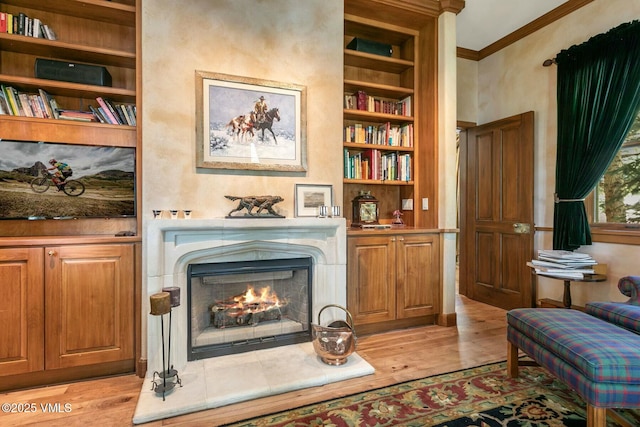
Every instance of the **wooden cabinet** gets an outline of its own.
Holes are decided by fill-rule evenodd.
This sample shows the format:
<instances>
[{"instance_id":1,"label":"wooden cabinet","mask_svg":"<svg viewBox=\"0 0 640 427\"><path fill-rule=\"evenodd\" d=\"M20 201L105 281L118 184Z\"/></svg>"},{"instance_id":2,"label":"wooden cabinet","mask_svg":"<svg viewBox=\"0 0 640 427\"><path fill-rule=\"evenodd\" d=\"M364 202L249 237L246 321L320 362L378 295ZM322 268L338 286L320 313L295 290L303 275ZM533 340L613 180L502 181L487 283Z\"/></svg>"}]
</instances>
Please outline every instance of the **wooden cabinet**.
<instances>
[{"instance_id":1,"label":"wooden cabinet","mask_svg":"<svg viewBox=\"0 0 640 427\"><path fill-rule=\"evenodd\" d=\"M6 377L0 389L73 379L100 374L131 371L134 364L134 243L106 243L102 244L86 244L4 247L0 249L0 288L5 297L0 304L0 338L4 344L0 348L0 376ZM81 366L90 369L78 370Z\"/></svg>"},{"instance_id":2,"label":"wooden cabinet","mask_svg":"<svg viewBox=\"0 0 640 427\"><path fill-rule=\"evenodd\" d=\"M439 234L408 231L399 233L355 231L348 236L348 285L347 294L348 308L353 317L357 330L363 333L377 332L402 327L433 323L435 316L439 311L440 290Z\"/></svg>"}]
</instances>

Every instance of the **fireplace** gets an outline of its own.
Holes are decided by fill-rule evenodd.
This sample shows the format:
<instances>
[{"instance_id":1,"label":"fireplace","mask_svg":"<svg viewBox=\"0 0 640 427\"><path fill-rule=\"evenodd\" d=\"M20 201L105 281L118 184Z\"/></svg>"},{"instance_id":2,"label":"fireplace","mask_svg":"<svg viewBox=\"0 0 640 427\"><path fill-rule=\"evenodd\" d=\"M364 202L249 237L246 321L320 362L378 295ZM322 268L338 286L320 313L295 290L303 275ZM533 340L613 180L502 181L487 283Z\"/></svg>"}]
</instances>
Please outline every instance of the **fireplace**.
<instances>
[{"instance_id":1,"label":"fireplace","mask_svg":"<svg viewBox=\"0 0 640 427\"><path fill-rule=\"evenodd\" d=\"M310 341L312 296L311 280L312 258L306 257L221 263L190 264L187 271L188 295L188 333L188 361Z\"/></svg>"},{"instance_id":2,"label":"fireplace","mask_svg":"<svg viewBox=\"0 0 640 427\"><path fill-rule=\"evenodd\" d=\"M312 266L309 271L311 286L309 303L311 319L316 319L322 307L331 304L346 306L346 223L344 218L316 218L216 219L153 219L146 223L145 245L147 258L145 305L151 295L165 287L179 287L183 303L173 311L171 362L181 372L187 367L188 359L189 334L188 289L187 271L190 265L213 264L305 258L310 259ZM162 366L161 333L159 321L144 315L143 320L147 338L143 351L148 355L148 365L151 372ZM327 322L344 319L344 312L323 313L323 320ZM149 313L149 307L145 306L142 313Z\"/></svg>"},{"instance_id":3,"label":"fireplace","mask_svg":"<svg viewBox=\"0 0 640 427\"><path fill-rule=\"evenodd\" d=\"M217 218L213 219L153 219L145 223L144 249L147 260L146 264L143 313L149 313L148 298L165 287L179 287L183 304L172 309L172 332L170 362L180 373L183 387L175 388L164 402L149 386L153 372L163 366L161 321L155 316L143 316L142 321L147 340L143 340L143 353L148 355L147 378L142 385L133 421L137 424L177 415L286 392L372 374L375 369L356 353L351 354L347 363L338 367L324 364L315 352L311 341L259 350L188 361L189 323L187 270L194 265L243 263L256 261L293 262L297 259L305 259L312 264L307 273L310 277L308 302L310 319L315 321L325 306L332 304L346 305L346 221L342 218L312 218L228 219ZM330 309L322 312L322 321L328 323L344 319L344 311ZM242 384L242 387L222 387L221 384Z\"/></svg>"}]
</instances>

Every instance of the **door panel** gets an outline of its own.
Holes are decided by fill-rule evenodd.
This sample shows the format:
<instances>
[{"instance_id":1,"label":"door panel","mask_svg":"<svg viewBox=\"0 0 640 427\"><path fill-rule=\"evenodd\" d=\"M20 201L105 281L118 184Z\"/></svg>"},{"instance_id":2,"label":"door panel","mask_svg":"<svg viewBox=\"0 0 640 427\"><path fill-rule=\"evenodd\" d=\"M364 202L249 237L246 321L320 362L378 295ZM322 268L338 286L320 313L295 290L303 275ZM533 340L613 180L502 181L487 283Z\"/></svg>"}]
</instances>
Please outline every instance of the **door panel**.
<instances>
[{"instance_id":1,"label":"door panel","mask_svg":"<svg viewBox=\"0 0 640 427\"><path fill-rule=\"evenodd\" d=\"M398 235L396 239L398 248L397 297L397 319L429 315L437 312L439 281L439 264L438 260L439 250L439 236L427 235Z\"/></svg>"},{"instance_id":2,"label":"door panel","mask_svg":"<svg viewBox=\"0 0 640 427\"><path fill-rule=\"evenodd\" d=\"M125 360L133 358L133 247L129 245L97 245L87 246L50 247L45 250L50 253L46 273L46 369L54 369Z\"/></svg>"},{"instance_id":3,"label":"door panel","mask_svg":"<svg viewBox=\"0 0 640 427\"><path fill-rule=\"evenodd\" d=\"M348 257L349 261L348 270L349 283L347 292L348 306L356 325L394 320L396 315L395 310L396 301L395 256L395 243L387 236L379 237L348 238Z\"/></svg>"},{"instance_id":4,"label":"door panel","mask_svg":"<svg viewBox=\"0 0 640 427\"><path fill-rule=\"evenodd\" d=\"M461 218L460 291L473 299L506 309L533 306L534 297L532 276L526 262L531 259L533 250L533 111L469 129L467 140L461 142ZM526 226L522 227L517 224L528 224L530 232L526 232Z\"/></svg>"},{"instance_id":5,"label":"door panel","mask_svg":"<svg viewBox=\"0 0 640 427\"><path fill-rule=\"evenodd\" d=\"M44 322L43 269L43 248L11 248L9 249L0 249L0 291L3 295L0 302L0 376L20 374L30 372L44 370L44 335L43 326Z\"/></svg>"}]
</instances>

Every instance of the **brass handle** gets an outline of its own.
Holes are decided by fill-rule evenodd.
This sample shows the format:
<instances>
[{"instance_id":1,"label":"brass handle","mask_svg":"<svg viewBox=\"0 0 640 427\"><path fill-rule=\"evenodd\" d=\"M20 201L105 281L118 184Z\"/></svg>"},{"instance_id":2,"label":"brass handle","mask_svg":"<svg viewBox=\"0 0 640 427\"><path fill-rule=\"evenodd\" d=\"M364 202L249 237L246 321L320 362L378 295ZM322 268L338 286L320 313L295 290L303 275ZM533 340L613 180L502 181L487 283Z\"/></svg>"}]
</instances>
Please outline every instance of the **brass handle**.
<instances>
[{"instance_id":1,"label":"brass handle","mask_svg":"<svg viewBox=\"0 0 640 427\"><path fill-rule=\"evenodd\" d=\"M391 242L395 242L396 240L396 238L391 238L390 240Z\"/></svg>"},{"instance_id":2,"label":"brass handle","mask_svg":"<svg viewBox=\"0 0 640 427\"><path fill-rule=\"evenodd\" d=\"M514 223L513 226L514 232L520 234L530 234L530 224L526 223Z\"/></svg>"},{"instance_id":3,"label":"brass handle","mask_svg":"<svg viewBox=\"0 0 640 427\"><path fill-rule=\"evenodd\" d=\"M48 250L48 255L51 256L55 256L56 254L56 252L52 250L50 250L49 252Z\"/></svg>"}]
</instances>

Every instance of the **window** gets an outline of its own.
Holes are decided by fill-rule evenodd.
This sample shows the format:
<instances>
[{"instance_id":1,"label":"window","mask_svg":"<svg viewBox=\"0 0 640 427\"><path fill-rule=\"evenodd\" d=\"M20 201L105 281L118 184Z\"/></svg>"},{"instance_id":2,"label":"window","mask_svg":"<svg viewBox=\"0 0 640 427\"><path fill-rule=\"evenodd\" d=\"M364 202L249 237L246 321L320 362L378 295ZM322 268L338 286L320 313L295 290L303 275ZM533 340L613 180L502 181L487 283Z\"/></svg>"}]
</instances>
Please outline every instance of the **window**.
<instances>
[{"instance_id":1,"label":"window","mask_svg":"<svg viewBox=\"0 0 640 427\"><path fill-rule=\"evenodd\" d=\"M590 198L593 208L593 226L597 228L624 229L633 229L640 230L640 114L638 114L622 146L618 152L593 193L594 197Z\"/></svg>"}]
</instances>

